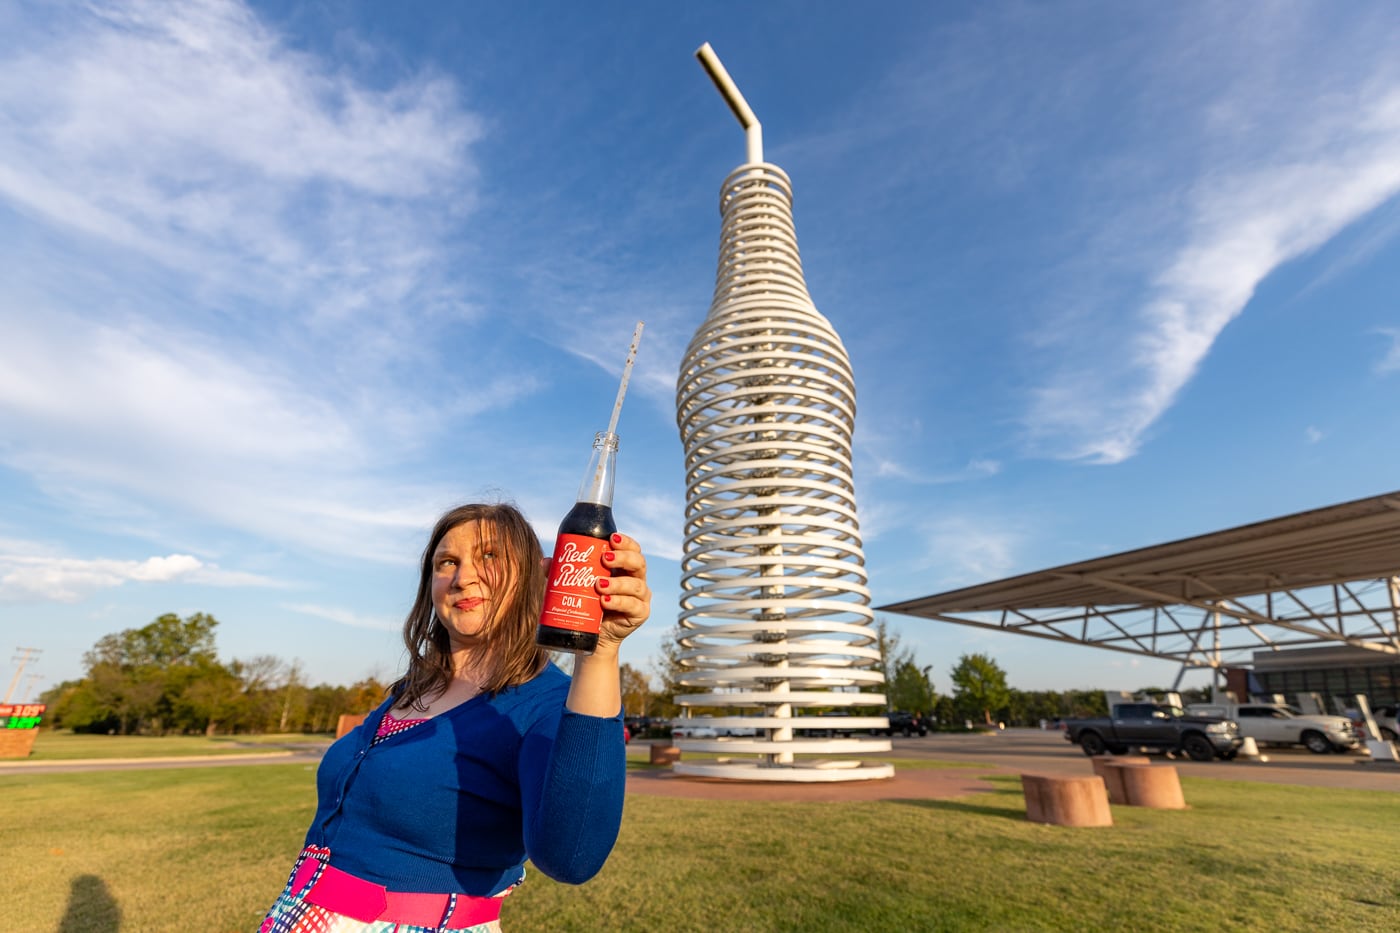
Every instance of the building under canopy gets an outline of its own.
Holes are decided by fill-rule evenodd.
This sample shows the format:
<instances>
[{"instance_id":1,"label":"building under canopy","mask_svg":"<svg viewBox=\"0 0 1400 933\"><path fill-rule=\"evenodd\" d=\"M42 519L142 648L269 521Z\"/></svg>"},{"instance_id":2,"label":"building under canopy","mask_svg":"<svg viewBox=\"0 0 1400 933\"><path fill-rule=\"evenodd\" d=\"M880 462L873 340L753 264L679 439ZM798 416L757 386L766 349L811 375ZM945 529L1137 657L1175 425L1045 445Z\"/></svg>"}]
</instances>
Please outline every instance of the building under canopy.
<instances>
[{"instance_id":1,"label":"building under canopy","mask_svg":"<svg viewBox=\"0 0 1400 933\"><path fill-rule=\"evenodd\" d=\"M1206 668L1220 675L1228 668L1284 669L1295 648L1299 658L1318 658L1320 645L1343 650L1320 653L1348 659L1344 666L1376 667L1377 675L1348 680L1344 674L1332 677L1331 684L1363 683L1393 703L1400 690L1400 495L1399 491L883 606L880 610L1181 662L1176 687L1188 670Z\"/></svg>"}]
</instances>

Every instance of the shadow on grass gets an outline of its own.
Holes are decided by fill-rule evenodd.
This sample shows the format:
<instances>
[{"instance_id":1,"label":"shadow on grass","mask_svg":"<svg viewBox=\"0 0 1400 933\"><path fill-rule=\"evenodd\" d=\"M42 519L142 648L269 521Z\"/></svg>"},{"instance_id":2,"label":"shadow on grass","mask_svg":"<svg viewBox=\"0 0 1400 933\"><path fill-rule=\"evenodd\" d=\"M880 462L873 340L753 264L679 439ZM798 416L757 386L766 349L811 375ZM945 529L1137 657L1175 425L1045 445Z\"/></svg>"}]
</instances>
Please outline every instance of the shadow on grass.
<instances>
[{"instance_id":1,"label":"shadow on grass","mask_svg":"<svg viewBox=\"0 0 1400 933\"><path fill-rule=\"evenodd\" d=\"M103 880L95 875L79 875L72 880L65 913L57 929L57 933L118 933L121 925L122 913Z\"/></svg>"}]
</instances>

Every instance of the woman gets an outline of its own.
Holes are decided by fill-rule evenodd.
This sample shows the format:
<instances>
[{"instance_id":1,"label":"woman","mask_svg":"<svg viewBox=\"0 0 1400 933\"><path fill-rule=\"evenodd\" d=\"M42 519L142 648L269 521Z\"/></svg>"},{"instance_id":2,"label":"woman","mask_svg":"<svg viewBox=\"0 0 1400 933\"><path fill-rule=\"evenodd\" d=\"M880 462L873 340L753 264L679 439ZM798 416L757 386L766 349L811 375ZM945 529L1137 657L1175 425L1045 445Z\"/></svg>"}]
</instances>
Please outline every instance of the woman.
<instances>
[{"instance_id":1,"label":"woman","mask_svg":"<svg viewBox=\"0 0 1400 933\"><path fill-rule=\"evenodd\" d=\"M613 575L595 583L605 610L595 654L577 657L572 681L533 643L546 580L539 540L520 512L510 505L466 505L446 513L438 522L423 553L418 592L403 629L410 665L383 704L327 751L318 771L318 810L287 885L260 928L260 933L417 933L434 930L498 931L501 900L522 879L525 858L555 880L581 884L600 870L616 838L621 816L625 766L618 655L620 642L648 618L650 602L645 561L635 540L614 534L603 560Z\"/></svg>"}]
</instances>

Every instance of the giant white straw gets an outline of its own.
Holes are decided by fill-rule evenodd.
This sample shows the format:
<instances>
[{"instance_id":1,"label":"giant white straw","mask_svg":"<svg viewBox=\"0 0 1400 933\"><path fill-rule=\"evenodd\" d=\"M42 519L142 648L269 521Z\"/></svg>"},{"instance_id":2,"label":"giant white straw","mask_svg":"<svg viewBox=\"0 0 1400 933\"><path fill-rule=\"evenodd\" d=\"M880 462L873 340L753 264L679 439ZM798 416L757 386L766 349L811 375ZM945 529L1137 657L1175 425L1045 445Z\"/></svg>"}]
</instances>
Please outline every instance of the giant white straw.
<instances>
[{"instance_id":1,"label":"giant white straw","mask_svg":"<svg viewBox=\"0 0 1400 933\"><path fill-rule=\"evenodd\" d=\"M614 433L619 419L622 406L644 325L643 321L637 321L622 376L613 411L606 431L610 435Z\"/></svg>"}]
</instances>

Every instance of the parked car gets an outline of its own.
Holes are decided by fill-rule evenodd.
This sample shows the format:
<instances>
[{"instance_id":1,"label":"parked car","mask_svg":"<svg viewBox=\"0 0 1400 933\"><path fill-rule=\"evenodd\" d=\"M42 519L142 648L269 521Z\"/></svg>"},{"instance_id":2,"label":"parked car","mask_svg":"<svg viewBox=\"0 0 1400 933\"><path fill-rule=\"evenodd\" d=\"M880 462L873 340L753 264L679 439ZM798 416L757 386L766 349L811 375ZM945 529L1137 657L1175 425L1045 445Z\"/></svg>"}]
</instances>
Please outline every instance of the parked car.
<instances>
[{"instance_id":1,"label":"parked car","mask_svg":"<svg viewBox=\"0 0 1400 933\"><path fill-rule=\"evenodd\" d=\"M672 738L718 738L718 732L714 727L700 724L698 721L681 719L673 723L671 733Z\"/></svg>"},{"instance_id":2,"label":"parked car","mask_svg":"<svg viewBox=\"0 0 1400 933\"><path fill-rule=\"evenodd\" d=\"M1188 712L1195 715L1218 716L1231 719L1238 723L1241 736L1255 739L1257 743L1277 745L1304 745L1311 753L1322 754L1354 750L1361 745L1361 740L1352 722L1346 717L1327 715L1304 715L1297 709L1279 704L1257 703L1236 704L1194 704L1187 707Z\"/></svg>"},{"instance_id":3,"label":"parked car","mask_svg":"<svg viewBox=\"0 0 1400 933\"><path fill-rule=\"evenodd\" d=\"M1066 740L1080 746L1086 755L1122 754L1138 747L1173 752L1182 751L1195 761L1208 761L1217 757L1226 760L1234 759L1243 740L1236 722L1224 718L1185 714L1179 707L1147 703L1131 703L1114 705L1111 717L1067 720L1065 734Z\"/></svg>"},{"instance_id":4,"label":"parked car","mask_svg":"<svg viewBox=\"0 0 1400 933\"><path fill-rule=\"evenodd\" d=\"M653 725L653 721L651 717L647 716L631 716L624 718L624 724L633 737L645 737L650 731Z\"/></svg>"},{"instance_id":5,"label":"parked car","mask_svg":"<svg viewBox=\"0 0 1400 933\"><path fill-rule=\"evenodd\" d=\"M1373 709L1373 716L1380 731L1382 740L1395 742L1400 734L1400 728L1397 724L1397 713L1398 709L1396 705L1383 705Z\"/></svg>"},{"instance_id":6,"label":"parked car","mask_svg":"<svg viewBox=\"0 0 1400 933\"><path fill-rule=\"evenodd\" d=\"M794 736L832 738L853 736L857 730L850 725L850 713L842 711L820 714L793 717Z\"/></svg>"},{"instance_id":7,"label":"parked car","mask_svg":"<svg viewBox=\"0 0 1400 933\"><path fill-rule=\"evenodd\" d=\"M898 734L907 737L914 735L925 736L929 730L926 718L913 713L900 711L893 711L888 714L889 727L883 730L877 729L870 730L872 734L879 734L890 736Z\"/></svg>"}]
</instances>

